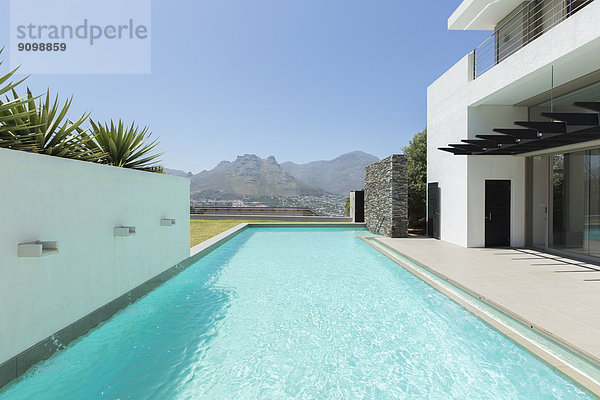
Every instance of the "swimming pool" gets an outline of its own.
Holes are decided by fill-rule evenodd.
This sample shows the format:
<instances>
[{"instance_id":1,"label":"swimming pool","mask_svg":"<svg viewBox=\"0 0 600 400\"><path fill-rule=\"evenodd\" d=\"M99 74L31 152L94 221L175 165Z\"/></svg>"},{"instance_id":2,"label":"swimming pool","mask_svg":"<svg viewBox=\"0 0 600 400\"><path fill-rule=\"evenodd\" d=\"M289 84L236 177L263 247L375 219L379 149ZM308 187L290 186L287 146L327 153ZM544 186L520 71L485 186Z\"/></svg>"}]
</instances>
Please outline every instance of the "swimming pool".
<instances>
[{"instance_id":1,"label":"swimming pool","mask_svg":"<svg viewBox=\"0 0 600 400\"><path fill-rule=\"evenodd\" d=\"M590 398L586 393L505 337L358 238L367 232L359 229L327 228L251 228L244 231L62 351L38 365L0 392L0 399L59 399L130 398L134 399L241 398L316 398L517 399L571 399Z\"/></svg>"}]
</instances>

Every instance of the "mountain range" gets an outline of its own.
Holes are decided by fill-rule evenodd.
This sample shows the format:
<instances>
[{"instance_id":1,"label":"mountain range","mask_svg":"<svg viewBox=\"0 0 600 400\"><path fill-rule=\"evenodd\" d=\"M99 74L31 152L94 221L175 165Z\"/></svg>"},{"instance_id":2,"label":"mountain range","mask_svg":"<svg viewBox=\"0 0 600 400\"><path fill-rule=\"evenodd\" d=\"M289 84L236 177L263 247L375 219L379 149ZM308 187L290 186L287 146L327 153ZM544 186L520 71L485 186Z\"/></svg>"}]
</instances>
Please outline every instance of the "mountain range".
<instances>
[{"instance_id":1,"label":"mountain range","mask_svg":"<svg viewBox=\"0 0 600 400\"><path fill-rule=\"evenodd\" d=\"M281 164L282 169L292 175L298 180L311 186L319 188L329 192L347 196L351 190L361 190L364 186L364 173L365 167L379 160L376 156L359 151L344 154L332 160L324 160L311 162L304 164L297 164L288 161Z\"/></svg>"},{"instance_id":2,"label":"mountain range","mask_svg":"<svg viewBox=\"0 0 600 400\"><path fill-rule=\"evenodd\" d=\"M200 194L204 197L240 196L261 197L280 196L284 197L293 196L319 196L325 194L322 189L312 187L295 179L292 175L284 171L273 156L264 159L252 154L238 156L234 162L223 161L210 171L204 171L191 177L191 192Z\"/></svg>"},{"instance_id":3,"label":"mountain range","mask_svg":"<svg viewBox=\"0 0 600 400\"><path fill-rule=\"evenodd\" d=\"M276 198L338 196L347 196L350 190L361 190L364 185L364 167L379 160L376 156L357 151L342 155L332 160L317 161L301 164L286 162L279 164L273 156L263 159L253 154L246 154L238 157L233 161L223 161L210 171L203 171L197 174L179 170L165 169L167 174L186 177L191 179L191 191L193 199L211 200L237 199L254 200L268 198Z\"/></svg>"}]
</instances>

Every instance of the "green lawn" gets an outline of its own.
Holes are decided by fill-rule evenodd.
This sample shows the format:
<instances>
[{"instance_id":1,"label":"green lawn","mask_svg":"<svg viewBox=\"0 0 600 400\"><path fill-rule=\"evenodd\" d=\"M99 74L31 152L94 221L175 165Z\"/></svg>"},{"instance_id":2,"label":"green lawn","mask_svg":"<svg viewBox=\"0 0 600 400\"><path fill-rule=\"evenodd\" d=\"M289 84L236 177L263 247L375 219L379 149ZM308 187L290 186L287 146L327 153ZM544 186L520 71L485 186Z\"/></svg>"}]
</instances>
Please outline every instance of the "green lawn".
<instances>
[{"instance_id":1,"label":"green lawn","mask_svg":"<svg viewBox=\"0 0 600 400\"><path fill-rule=\"evenodd\" d=\"M196 245L229 229L242 223L259 222L282 222L280 221L271 221L237 220L190 220L190 231L191 247Z\"/></svg>"}]
</instances>

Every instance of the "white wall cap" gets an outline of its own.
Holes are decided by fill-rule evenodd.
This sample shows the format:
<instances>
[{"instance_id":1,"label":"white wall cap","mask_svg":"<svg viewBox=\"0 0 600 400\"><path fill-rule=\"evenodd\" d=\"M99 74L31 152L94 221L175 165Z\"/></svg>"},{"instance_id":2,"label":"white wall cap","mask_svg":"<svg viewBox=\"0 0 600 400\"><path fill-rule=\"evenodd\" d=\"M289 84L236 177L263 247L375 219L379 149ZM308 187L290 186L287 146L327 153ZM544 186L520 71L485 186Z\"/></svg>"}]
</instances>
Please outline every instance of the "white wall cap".
<instances>
[{"instance_id":1,"label":"white wall cap","mask_svg":"<svg viewBox=\"0 0 600 400\"><path fill-rule=\"evenodd\" d=\"M497 24L509 14L513 10L521 4L526 3L526 1L520 0L464 0L454 12L448 20L448 30L494 30Z\"/></svg>"}]
</instances>

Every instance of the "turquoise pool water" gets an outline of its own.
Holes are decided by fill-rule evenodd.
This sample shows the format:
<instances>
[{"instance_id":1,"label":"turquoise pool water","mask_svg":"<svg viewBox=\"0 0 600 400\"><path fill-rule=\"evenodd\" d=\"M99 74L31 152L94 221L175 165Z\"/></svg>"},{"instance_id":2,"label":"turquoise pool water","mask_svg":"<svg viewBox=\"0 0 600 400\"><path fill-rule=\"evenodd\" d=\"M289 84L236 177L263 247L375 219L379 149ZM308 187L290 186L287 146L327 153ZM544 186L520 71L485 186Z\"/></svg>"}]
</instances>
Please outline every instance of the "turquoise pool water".
<instances>
[{"instance_id":1,"label":"turquoise pool water","mask_svg":"<svg viewBox=\"0 0 600 400\"><path fill-rule=\"evenodd\" d=\"M357 398L380 399L576 399L590 398L583 391L477 318L357 238L366 231L335 228L252 228L243 232L105 323L38 366L0 392L0 399L274 399L297 398L316 399Z\"/></svg>"}]
</instances>

